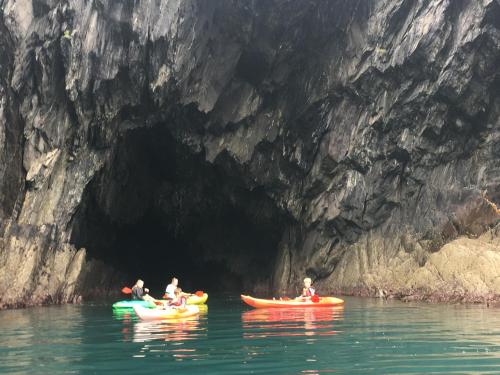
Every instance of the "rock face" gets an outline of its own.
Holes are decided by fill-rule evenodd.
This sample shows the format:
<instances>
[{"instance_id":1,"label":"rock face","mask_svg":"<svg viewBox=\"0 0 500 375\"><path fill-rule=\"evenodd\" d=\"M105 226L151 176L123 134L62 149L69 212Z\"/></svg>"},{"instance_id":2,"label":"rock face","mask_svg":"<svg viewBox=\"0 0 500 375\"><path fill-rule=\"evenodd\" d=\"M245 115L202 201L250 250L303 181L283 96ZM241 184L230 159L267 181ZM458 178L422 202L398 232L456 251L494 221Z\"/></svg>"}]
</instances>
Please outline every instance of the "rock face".
<instances>
[{"instance_id":1,"label":"rock face","mask_svg":"<svg viewBox=\"0 0 500 375\"><path fill-rule=\"evenodd\" d=\"M105 292L123 278L119 272L153 272L166 279L161 265L132 268L138 252L147 247L147 258L163 256L177 245L179 264L190 262L188 269L215 269L219 280L246 289L290 293L296 290L305 274L313 278L320 292L434 296L471 299L493 298L500 293L498 214L493 204L500 201L500 2L496 0L251 1L2 0L0 15L0 307L71 301L79 296Z\"/></svg>"}]
</instances>

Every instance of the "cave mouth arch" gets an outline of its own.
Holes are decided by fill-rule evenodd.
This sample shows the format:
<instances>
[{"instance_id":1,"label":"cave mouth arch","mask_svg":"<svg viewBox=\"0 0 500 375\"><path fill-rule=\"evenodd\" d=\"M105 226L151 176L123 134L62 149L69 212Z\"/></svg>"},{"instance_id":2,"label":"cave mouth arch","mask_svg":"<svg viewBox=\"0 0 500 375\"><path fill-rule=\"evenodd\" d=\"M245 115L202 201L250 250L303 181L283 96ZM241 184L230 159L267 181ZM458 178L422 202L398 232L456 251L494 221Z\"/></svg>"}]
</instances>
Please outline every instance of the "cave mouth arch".
<instances>
[{"instance_id":1,"label":"cave mouth arch","mask_svg":"<svg viewBox=\"0 0 500 375\"><path fill-rule=\"evenodd\" d=\"M186 146L176 141L165 125L159 125L130 129L119 136L105 165L86 187L80 204L70 224L72 232L71 241L77 248L86 248L88 256L102 261L124 275L129 284L141 277L155 296L159 296L173 275L178 278L184 290L202 290L218 292L245 292L270 290L277 248L284 228L286 217L261 188L247 189L239 171L231 168L231 161L222 159L213 163L206 162L203 152L195 153Z\"/></svg>"}]
</instances>

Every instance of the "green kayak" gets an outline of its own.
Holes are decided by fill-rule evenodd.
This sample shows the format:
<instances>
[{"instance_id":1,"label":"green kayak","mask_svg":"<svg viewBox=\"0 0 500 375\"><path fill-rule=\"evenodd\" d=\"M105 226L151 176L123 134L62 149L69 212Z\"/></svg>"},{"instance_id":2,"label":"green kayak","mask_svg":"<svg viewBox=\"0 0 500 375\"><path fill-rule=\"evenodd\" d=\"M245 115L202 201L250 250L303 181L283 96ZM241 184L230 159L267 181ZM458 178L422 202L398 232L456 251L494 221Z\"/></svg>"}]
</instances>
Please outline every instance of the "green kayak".
<instances>
[{"instance_id":1,"label":"green kayak","mask_svg":"<svg viewBox=\"0 0 500 375\"><path fill-rule=\"evenodd\" d=\"M152 302L148 301L136 300L122 300L124 301L119 301L113 304L112 307L114 309L133 309L134 306L139 306L147 308L154 308L156 305Z\"/></svg>"}]
</instances>

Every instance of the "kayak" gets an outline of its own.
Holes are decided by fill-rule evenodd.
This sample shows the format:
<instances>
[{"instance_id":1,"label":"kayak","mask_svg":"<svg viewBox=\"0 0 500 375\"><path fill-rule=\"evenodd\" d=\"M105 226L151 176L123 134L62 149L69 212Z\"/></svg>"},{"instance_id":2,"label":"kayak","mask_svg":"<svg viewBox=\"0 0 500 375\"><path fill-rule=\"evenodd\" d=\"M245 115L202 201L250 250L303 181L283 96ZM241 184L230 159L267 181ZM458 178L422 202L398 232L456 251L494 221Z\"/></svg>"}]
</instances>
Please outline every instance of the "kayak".
<instances>
[{"instance_id":1,"label":"kayak","mask_svg":"<svg viewBox=\"0 0 500 375\"><path fill-rule=\"evenodd\" d=\"M199 307L190 305L183 308L170 308L162 309L156 308L152 309L139 306L134 306L134 310L136 314L140 319L145 320L154 320L175 319L184 318L194 316L199 314Z\"/></svg>"},{"instance_id":2,"label":"kayak","mask_svg":"<svg viewBox=\"0 0 500 375\"><path fill-rule=\"evenodd\" d=\"M149 301L137 300L124 300L114 303L112 306L113 309L133 309L134 306L141 306L147 308L153 308L156 306L153 302Z\"/></svg>"},{"instance_id":3,"label":"kayak","mask_svg":"<svg viewBox=\"0 0 500 375\"><path fill-rule=\"evenodd\" d=\"M204 304L199 304L201 305L196 305L199 309L200 314L206 314L208 311L208 305Z\"/></svg>"},{"instance_id":4,"label":"kayak","mask_svg":"<svg viewBox=\"0 0 500 375\"><path fill-rule=\"evenodd\" d=\"M188 305L199 305L207 303L208 295L207 293L203 293L202 297L194 294L188 297L186 303Z\"/></svg>"},{"instance_id":5,"label":"kayak","mask_svg":"<svg viewBox=\"0 0 500 375\"><path fill-rule=\"evenodd\" d=\"M188 297L187 298L186 304L189 305L199 305L204 304L206 303L208 299L208 294L206 293L201 294L203 295L199 295L193 294ZM163 299L159 301L163 303L168 303L169 300ZM162 297L164 298L167 296L165 295Z\"/></svg>"},{"instance_id":6,"label":"kayak","mask_svg":"<svg viewBox=\"0 0 500 375\"><path fill-rule=\"evenodd\" d=\"M300 301L292 299L284 300L264 299L260 299L245 295L241 295L241 299L247 304L253 307L258 308L278 308L301 307L322 307L344 305L344 300L334 297L319 297L319 302L305 301Z\"/></svg>"},{"instance_id":7,"label":"kayak","mask_svg":"<svg viewBox=\"0 0 500 375\"><path fill-rule=\"evenodd\" d=\"M117 302L112 305L113 309L133 309L134 306L140 306L148 308L155 308L156 304L152 301L134 300L123 300ZM208 294L204 293L202 296L192 295L187 298L186 305L198 305L205 304L208 299ZM162 303L168 304L168 300L157 300Z\"/></svg>"},{"instance_id":8,"label":"kayak","mask_svg":"<svg viewBox=\"0 0 500 375\"><path fill-rule=\"evenodd\" d=\"M208 294L206 293L205 292L202 296L192 295L187 298L186 303L188 305L202 305L206 303L208 298ZM164 304L168 305L169 301L170 300L163 299L158 301Z\"/></svg>"}]
</instances>

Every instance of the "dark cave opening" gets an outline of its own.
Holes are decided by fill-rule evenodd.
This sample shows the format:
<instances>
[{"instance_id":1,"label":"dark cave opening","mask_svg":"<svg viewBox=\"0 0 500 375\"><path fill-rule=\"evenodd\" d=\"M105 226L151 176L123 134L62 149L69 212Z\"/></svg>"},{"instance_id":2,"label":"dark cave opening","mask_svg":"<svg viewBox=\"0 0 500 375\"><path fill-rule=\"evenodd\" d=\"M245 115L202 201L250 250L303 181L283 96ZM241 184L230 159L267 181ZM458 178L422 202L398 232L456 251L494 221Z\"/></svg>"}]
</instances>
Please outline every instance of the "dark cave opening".
<instances>
[{"instance_id":1,"label":"dark cave opening","mask_svg":"<svg viewBox=\"0 0 500 375\"><path fill-rule=\"evenodd\" d=\"M180 278L180 286L185 290L194 290L238 292L269 289L276 251L283 232L285 217L261 188L248 189L235 171L229 170L231 163L206 163L203 153L195 154L187 146L177 143L164 125L159 124L153 127L128 130L119 138L109 161L87 186L79 208L72 221L72 243L78 248L85 247L90 257L101 260L124 274L130 284L140 277L157 297L173 276Z\"/></svg>"}]
</instances>

